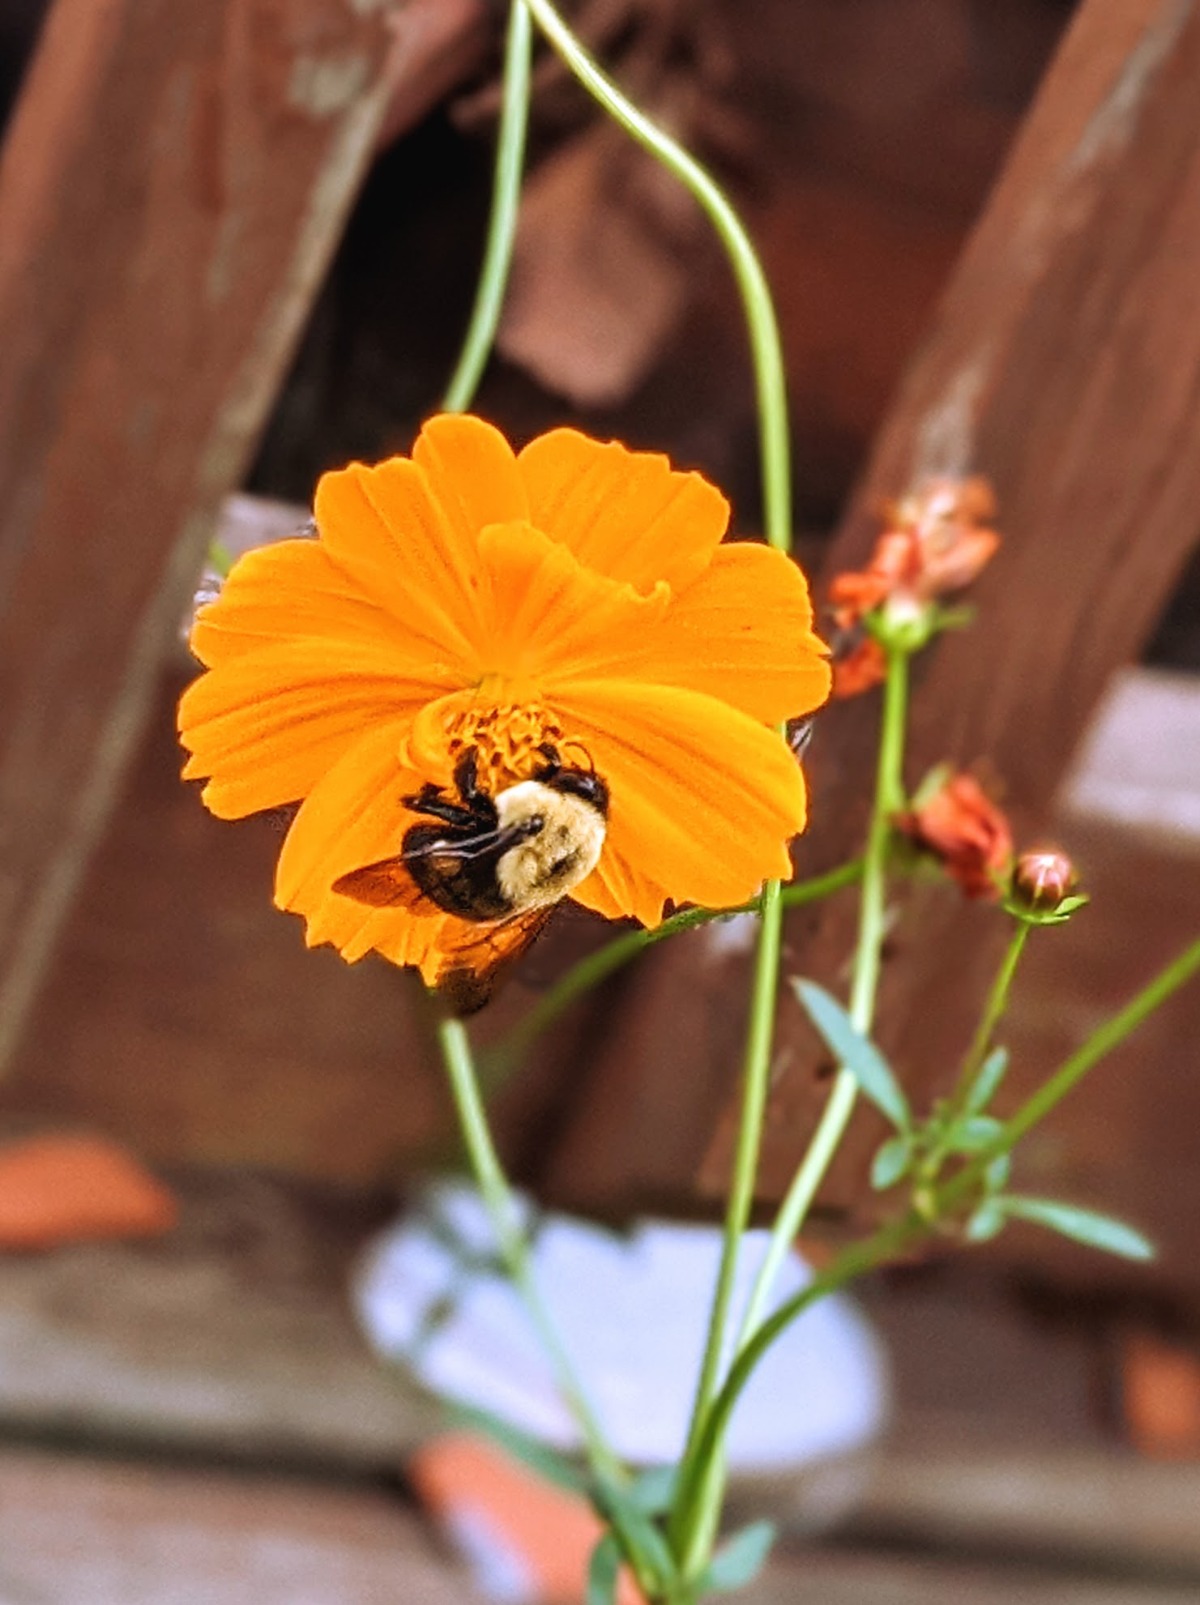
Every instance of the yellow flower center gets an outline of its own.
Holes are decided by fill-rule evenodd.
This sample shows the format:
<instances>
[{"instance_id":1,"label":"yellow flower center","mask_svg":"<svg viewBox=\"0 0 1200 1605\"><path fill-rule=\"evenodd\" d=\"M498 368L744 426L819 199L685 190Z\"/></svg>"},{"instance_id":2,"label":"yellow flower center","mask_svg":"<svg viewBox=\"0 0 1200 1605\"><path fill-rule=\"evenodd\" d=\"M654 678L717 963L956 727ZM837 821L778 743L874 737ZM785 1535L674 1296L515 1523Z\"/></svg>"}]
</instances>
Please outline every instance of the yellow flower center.
<instances>
[{"instance_id":1,"label":"yellow flower center","mask_svg":"<svg viewBox=\"0 0 1200 1605\"><path fill-rule=\"evenodd\" d=\"M459 712L446 723L446 737L451 770L465 749L476 748L479 781L483 788L493 796L516 782L530 778L546 761L546 752L538 750L547 745L558 749L563 740L562 726L537 702L509 703L499 705L470 707Z\"/></svg>"},{"instance_id":2,"label":"yellow flower center","mask_svg":"<svg viewBox=\"0 0 1200 1605\"><path fill-rule=\"evenodd\" d=\"M561 723L543 704L534 684L489 673L475 687L426 706L416 717L407 744L406 758L426 779L443 786L450 785L460 756L471 747L476 751L478 782L493 797L515 783L533 777L547 761L546 747L553 747L566 762L580 761L581 749L566 737Z\"/></svg>"}]
</instances>

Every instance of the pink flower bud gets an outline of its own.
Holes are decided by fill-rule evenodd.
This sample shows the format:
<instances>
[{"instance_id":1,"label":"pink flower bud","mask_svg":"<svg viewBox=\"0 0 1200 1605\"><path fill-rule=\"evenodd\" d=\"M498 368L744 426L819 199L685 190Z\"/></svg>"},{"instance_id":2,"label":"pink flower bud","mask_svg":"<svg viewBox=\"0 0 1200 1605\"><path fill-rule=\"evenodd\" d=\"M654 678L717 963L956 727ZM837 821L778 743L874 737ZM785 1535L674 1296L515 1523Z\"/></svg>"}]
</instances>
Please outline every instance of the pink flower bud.
<instances>
[{"instance_id":1,"label":"pink flower bud","mask_svg":"<svg viewBox=\"0 0 1200 1605\"><path fill-rule=\"evenodd\" d=\"M1062 852L1052 849L1026 851L1018 857L1013 878L1013 888L1017 895L1032 908L1042 910L1053 909L1065 898L1075 885L1077 877L1071 860Z\"/></svg>"}]
</instances>

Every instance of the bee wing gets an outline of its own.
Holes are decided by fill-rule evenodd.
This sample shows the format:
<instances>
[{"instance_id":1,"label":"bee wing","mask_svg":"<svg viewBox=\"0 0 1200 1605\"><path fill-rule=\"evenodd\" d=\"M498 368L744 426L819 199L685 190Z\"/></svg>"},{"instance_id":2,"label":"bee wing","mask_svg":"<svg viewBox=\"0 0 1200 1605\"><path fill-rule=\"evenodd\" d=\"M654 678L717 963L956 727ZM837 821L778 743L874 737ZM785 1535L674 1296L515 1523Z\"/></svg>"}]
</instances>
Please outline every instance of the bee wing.
<instances>
[{"instance_id":1,"label":"bee wing","mask_svg":"<svg viewBox=\"0 0 1200 1605\"><path fill-rule=\"evenodd\" d=\"M519 959L543 928L555 905L551 904L521 913L499 922L475 926L463 922L455 939L444 938L442 944L443 960L437 976L436 988L454 1014L461 1015L471 1014L486 1004L503 972Z\"/></svg>"},{"instance_id":2,"label":"bee wing","mask_svg":"<svg viewBox=\"0 0 1200 1605\"><path fill-rule=\"evenodd\" d=\"M332 888L334 892L374 908L406 908L428 910L432 905L416 884L407 868L404 855L397 855L348 872L333 882Z\"/></svg>"}]
</instances>

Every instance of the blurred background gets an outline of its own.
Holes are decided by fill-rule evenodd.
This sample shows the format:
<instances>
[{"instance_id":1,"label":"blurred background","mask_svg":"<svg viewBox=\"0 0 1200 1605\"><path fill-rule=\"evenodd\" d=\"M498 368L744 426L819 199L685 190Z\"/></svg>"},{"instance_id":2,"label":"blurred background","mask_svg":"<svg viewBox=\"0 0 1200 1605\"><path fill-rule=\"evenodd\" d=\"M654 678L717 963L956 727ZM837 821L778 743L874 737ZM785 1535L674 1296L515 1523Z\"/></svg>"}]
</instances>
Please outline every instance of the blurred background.
<instances>
[{"instance_id":1,"label":"blurred background","mask_svg":"<svg viewBox=\"0 0 1200 1605\"><path fill-rule=\"evenodd\" d=\"M460 1599L464 1585L413 1515L413 1453L432 1428L358 1330L350 1290L363 1253L426 1174L457 1155L418 985L377 961L349 969L270 906L277 823L219 824L179 780L173 705L192 671L179 633L211 539L237 549L296 530L323 469L407 449L450 375L470 306L487 214L503 8L483 0L221 0L184 17L164 0L0 0L0 623L0 1241L0 1602ZM913 767L984 760L1025 841L1056 839L1079 860L1093 905L1034 946L1013 1006L1014 1099L1193 935L1200 898L1200 279L1200 22L1190 4L1049 0L585 0L570 14L625 85L723 178L750 225L778 299L791 387L800 550L816 576L866 555L876 506L922 470L983 471L996 483L1006 548L979 591L979 630L938 650L916 696ZM873 1280L859 1300L889 1357L891 1425L872 1451L791 1499L792 1541L753 1597L805 1601L1185 1601L1200 1591L1200 1087L1196 988L1154 1019L1026 1149L1026 1187L1123 1214L1162 1245L1155 1264L1134 1269L1016 1229L985 1251L903 1267ZM528 183L500 345L475 405L518 442L563 420L702 469L731 494L740 533L758 529L756 423L740 310L723 259L686 197L606 126L548 57L537 69ZM646 1213L711 1220L727 1163L726 1120L736 1085L746 953L700 932L660 949L558 1025L495 1103L509 1164L543 1203L620 1224ZM890 957L880 1033L919 1096L935 1094L996 951L988 920L921 891ZM797 860L808 873L850 850L871 760L869 710L843 707L822 720L813 745L814 830ZM828 1071L799 1020L784 1016L763 1189L777 1197L802 1149ZM479 1031L496 1037L604 930L566 910ZM810 1256L874 1214L865 1166L880 1134L865 1114L825 1195ZM851 910L838 906L789 928L789 963L836 986L851 945ZM24 1144L48 1133L107 1145L31 1167ZM68 1196L82 1160L103 1167L104 1206Z\"/></svg>"}]
</instances>

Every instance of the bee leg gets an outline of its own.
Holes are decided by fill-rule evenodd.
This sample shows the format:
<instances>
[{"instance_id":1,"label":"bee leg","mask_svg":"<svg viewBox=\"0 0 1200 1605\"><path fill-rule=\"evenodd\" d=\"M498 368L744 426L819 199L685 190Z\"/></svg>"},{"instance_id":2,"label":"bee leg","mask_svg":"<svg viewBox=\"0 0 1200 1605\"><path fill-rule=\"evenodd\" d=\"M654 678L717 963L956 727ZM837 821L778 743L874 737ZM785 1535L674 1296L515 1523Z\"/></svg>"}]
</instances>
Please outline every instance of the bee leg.
<instances>
[{"instance_id":1,"label":"bee leg","mask_svg":"<svg viewBox=\"0 0 1200 1605\"><path fill-rule=\"evenodd\" d=\"M546 763L535 772L534 778L540 781L551 780L561 772L562 764L558 750L551 742L542 742L536 750L546 759Z\"/></svg>"},{"instance_id":2,"label":"bee leg","mask_svg":"<svg viewBox=\"0 0 1200 1605\"><path fill-rule=\"evenodd\" d=\"M454 782L459 795L468 810L474 813L480 797L485 796L478 784L478 748L471 746L464 751L457 764L454 773Z\"/></svg>"}]
</instances>

